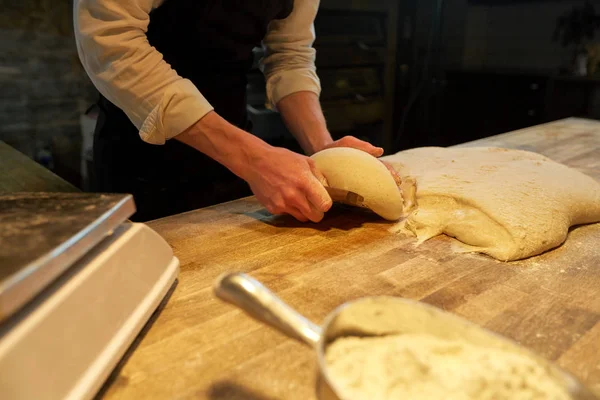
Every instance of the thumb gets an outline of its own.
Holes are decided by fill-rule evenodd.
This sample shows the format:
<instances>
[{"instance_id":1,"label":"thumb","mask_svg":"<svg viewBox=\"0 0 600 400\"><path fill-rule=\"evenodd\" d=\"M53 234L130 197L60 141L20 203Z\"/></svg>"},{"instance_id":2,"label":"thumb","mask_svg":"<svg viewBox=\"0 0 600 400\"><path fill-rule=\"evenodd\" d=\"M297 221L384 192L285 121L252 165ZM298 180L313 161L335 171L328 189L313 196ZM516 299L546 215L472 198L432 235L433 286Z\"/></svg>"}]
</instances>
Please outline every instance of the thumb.
<instances>
[{"instance_id":1,"label":"thumb","mask_svg":"<svg viewBox=\"0 0 600 400\"><path fill-rule=\"evenodd\" d=\"M309 159L309 165L312 173L317 180L324 186L328 186L328 182L325 176L319 171L314 162L312 159Z\"/></svg>"},{"instance_id":2,"label":"thumb","mask_svg":"<svg viewBox=\"0 0 600 400\"><path fill-rule=\"evenodd\" d=\"M326 177L319 171L313 159L308 158L308 163L312 174L309 178L309 183L307 193L307 200L315 207L322 212L327 212L332 206L333 202L329 194L325 188L328 184Z\"/></svg>"},{"instance_id":3,"label":"thumb","mask_svg":"<svg viewBox=\"0 0 600 400\"><path fill-rule=\"evenodd\" d=\"M327 212L332 207L333 201L322 183L315 177L311 176L309 179L308 186L306 189L306 197L310 204L317 210L321 212Z\"/></svg>"}]
</instances>

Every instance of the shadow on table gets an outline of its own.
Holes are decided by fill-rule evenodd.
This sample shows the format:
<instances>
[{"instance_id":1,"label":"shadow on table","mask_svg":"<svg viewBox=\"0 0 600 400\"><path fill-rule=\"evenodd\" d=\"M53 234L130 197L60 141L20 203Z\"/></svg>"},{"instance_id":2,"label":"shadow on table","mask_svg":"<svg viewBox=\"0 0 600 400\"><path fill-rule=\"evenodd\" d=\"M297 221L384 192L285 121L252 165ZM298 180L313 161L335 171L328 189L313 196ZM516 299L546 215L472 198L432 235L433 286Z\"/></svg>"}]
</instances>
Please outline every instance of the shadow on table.
<instances>
[{"instance_id":1,"label":"shadow on table","mask_svg":"<svg viewBox=\"0 0 600 400\"><path fill-rule=\"evenodd\" d=\"M232 400L280 400L273 397L269 397L262 394L257 393L251 389L230 381L220 381L222 382L217 382L210 387L208 394L208 398L212 400L219 400L223 399Z\"/></svg>"},{"instance_id":2,"label":"shadow on table","mask_svg":"<svg viewBox=\"0 0 600 400\"><path fill-rule=\"evenodd\" d=\"M322 221L318 223L306 222L301 222L288 215L273 216L265 208L254 212L244 213L243 214L256 220L274 227L280 228L301 229L308 229L318 231L327 231L334 229L347 231L362 227L365 223L374 224L390 224L386 221L371 211L339 204L334 204L330 211L326 213Z\"/></svg>"}]
</instances>

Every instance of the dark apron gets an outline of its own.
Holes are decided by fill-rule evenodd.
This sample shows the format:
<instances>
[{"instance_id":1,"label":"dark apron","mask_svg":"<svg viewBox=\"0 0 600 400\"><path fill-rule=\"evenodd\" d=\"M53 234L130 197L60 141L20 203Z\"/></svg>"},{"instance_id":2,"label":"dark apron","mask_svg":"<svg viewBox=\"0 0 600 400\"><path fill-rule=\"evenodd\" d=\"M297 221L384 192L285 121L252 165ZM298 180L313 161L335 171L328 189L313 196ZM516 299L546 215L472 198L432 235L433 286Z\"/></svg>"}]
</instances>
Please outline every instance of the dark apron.
<instances>
[{"instance_id":1,"label":"dark apron","mask_svg":"<svg viewBox=\"0 0 600 400\"><path fill-rule=\"evenodd\" d=\"M231 123L247 131L251 130L246 110L246 77L252 64L252 49L259 45L265 34L270 20L286 18L292 10L294 0L166 0L161 6L151 12L147 35L150 44L163 54L165 60L183 77L191 80L212 105L217 113ZM96 192L132 193L138 210L131 220L145 221L235 199L252 194L247 184L220 164L201 153L174 139L168 141L163 145L152 145L142 141L137 130L122 110L100 95L100 113L94 136L94 164Z\"/></svg>"}]
</instances>

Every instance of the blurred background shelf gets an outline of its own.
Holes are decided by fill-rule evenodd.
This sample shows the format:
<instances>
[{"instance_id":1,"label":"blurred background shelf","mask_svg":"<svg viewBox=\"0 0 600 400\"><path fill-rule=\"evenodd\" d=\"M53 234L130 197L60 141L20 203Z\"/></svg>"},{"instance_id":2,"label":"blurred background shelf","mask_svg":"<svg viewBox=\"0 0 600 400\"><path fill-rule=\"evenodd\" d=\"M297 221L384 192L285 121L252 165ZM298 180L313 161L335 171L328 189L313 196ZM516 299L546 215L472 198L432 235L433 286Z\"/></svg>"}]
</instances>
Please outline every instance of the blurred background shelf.
<instances>
[{"instance_id":1,"label":"blurred background shelf","mask_svg":"<svg viewBox=\"0 0 600 400\"><path fill-rule=\"evenodd\" d=\"M353 135L381 146L390 146L393 133L396 71L398 3L388 1L345 1L325 0L320 3L319 12L315 21L316 40L314 46L317 52L316 64L322 88L321 103L330 130L334 138ZM248 97L248 110L253 122L253 133L267 141L278 140L285 146L294 149L299 149L282 123L278 114L265 109L264 76L256 69L249 74ZM262 50L257 48L255 52L255 67L262 54Z\"/></svg>"},{"instance_id":2,"label":"blurred background shelf","mask_svg":"<svg viewBox=\"0 0 600 400\"><path fill-rule=\"evenodd\" d=\"M600 56L600 36L597 31L592 38L578 38L567 45L554 39L559 21L575 7L581 8L586 0L322 0L315 24L318 73L322 84L321 102L331 131L335 138L353 135L385 148L387 153L423 145L448 145L572 116L600 119L600 75L575 76L568 70L574 63L575 50L584 44L595 44ZM87 190L91 187L92 139L95 117L92 105L97 100L97 93L78 61L72 29L71 4L25 0L6 4L0 19L0 139L77 187ZM297 151L302 151L284 126L278 114L265 108L264 76L256 67L248 76L248 111L253 124L253 133L271 143ZM589 0L596 18L600 18L600 0ZM255 66L262 55L260 49L255 49Z\"/></svg>"}]
</instances>

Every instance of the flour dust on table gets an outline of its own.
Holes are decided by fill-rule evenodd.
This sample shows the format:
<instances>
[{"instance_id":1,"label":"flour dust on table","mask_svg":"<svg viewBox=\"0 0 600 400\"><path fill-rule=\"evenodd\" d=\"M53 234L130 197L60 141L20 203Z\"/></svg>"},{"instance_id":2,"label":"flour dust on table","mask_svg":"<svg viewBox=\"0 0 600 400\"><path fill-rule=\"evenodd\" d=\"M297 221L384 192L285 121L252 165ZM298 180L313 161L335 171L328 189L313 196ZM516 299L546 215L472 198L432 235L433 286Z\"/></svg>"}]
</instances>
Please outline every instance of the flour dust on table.
<instances>
[{"instance_id":1,"label":"flour dust on table","mask_svg":"<svg viewBox=\"0 0 600 400\"><path fill-rule=\"evenodd\" d=\"M417 237L419 244L442 233L461 241L461 251L484 253L503 261L517 260L537 255L561 245L566 240L570 226L600 222L600 183L585 174L536 153L526 151L491 147L455 148L424 147L404 151L382 158L396 169L402 177L410 177L416 179L416 208L401 222L402 230Z\"/></svg>"}]
</instances>

